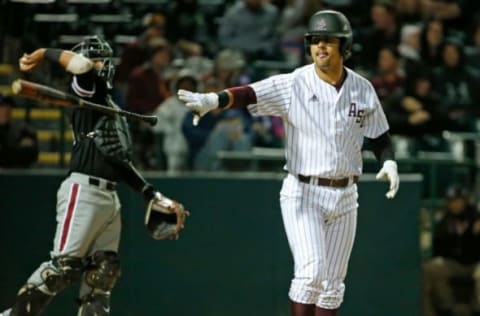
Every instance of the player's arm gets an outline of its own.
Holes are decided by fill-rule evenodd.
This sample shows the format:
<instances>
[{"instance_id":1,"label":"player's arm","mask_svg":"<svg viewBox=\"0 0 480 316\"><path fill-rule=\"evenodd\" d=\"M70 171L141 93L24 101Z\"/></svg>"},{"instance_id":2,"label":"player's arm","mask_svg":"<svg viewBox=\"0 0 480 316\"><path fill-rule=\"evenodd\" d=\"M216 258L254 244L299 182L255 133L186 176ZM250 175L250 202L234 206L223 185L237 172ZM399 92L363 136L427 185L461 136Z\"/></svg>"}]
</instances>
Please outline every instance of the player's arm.
<instances>
[{"instance_id":1,"label":"player's arm","mask_svg":"<svg viewBox=\"0 0 480 316\"><path fill-rule=\"evenodd\" d=\"M378 161L382 163L382 167L375 177L378 179L387 179L390 183L389 190L386 194L386 197L391 199L395 196L399 188L399 182L400 182L397 169L397 164L394 159L395 158L390 135L389 135L388 131L376 138L370 139L372 150Z\"/></svg>"},{"instance_id":2,"label":"player's arm","mask_svg":"<svg viewBox=\"0 0 480 316\"><path fill-rule=\"evenodd\" d=\"M28 72L35 70L40 65L44 59L59 63L67 71L75 75L83 74L91 70L94 66L93 61L83 56L72 51L52 48L40 48L29 54L24 54L19 60L19 66L21 71Z\"/></svg>"},{"instance_id":3,"label":"player's arm","mask_svg":"<svg viewBox=\"0 0 480 316\"><path fill-rule=\"evenodd\" d=\"M257 102L256 94L253 88L248 85L243 85L245 86L231 87L219 92L203 93L196 93L181 89L178 92L179 99L185 102L187 107L189 107L195 114L193 123L197 126L200 117L204 115L211 110L219 108L224 109L243 107Z\"/></svg>"},{"instance_id":4,"label":"player's arm","mask_svg":"<svg viewBox=\"0 0 480 316\"><path fill-rule=\"evenodd\" d=\"M394 153L391 138L389 133L385 132L377 138L369 139L370 145L371 143L372 150L377 160L383 164L386 160L395 160Z\"/></svg>"},{"instance_id":5,"label":"player's arm","mask_svg":"<svg viewBox=\"0 0 480 316\"><path fill-rule=\"evenodd\" d=\"M118 164L118 169L122 174L123 178L128 185L134 190L142 194L144 198L148 201L155 195L155 191L153 186L145 180L145 179L139 172L131 163L127 164Z\"/></svg>"}]
</instances>

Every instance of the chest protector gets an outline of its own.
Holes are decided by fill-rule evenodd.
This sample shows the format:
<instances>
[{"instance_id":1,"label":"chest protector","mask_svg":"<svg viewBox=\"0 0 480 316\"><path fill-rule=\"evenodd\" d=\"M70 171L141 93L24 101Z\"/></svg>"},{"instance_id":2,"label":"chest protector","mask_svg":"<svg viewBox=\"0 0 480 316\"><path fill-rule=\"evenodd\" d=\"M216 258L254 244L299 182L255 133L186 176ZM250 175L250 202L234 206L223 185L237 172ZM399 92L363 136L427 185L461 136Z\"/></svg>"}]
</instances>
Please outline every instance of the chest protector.
<instances>
[{"instance_id":1,"label":"chest protector","mask_svg":"<svg viewBox=\"0 0 480 316\"><path fill-rule=\"evenodd\" d=\"M132 142L128 124L125 117L115 114L107 115L101 117L97 123L92 134L94 142L98 150L110 160L119 163L130 163L132 160ZM118 109L118 107L108 95L106 99L108 105Z\"/></svg>"}]
</instances>

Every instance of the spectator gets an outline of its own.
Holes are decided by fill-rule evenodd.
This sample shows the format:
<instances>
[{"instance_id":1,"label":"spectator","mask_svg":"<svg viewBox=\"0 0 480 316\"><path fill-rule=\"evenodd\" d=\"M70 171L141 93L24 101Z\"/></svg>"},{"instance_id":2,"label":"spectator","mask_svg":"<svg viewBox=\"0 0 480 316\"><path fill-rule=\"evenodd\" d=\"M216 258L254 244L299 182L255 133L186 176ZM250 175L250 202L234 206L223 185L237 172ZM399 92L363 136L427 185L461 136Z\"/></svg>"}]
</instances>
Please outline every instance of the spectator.
<instances>
[{"instance_id":1,"label":"spectator","mask_svg":"<svg viewBox=\"0 0 480 316\"><path fill-rule=\"evenodd\" d=\"M385 102L387 98L401 90L404 78L403 71L400 67L400 56L396 47L383 47L379 52L378 58L377 75L372 77L371 81L381 102Z\"/></svg>"},{"instance_id":2,"label":"spectator","mask_svg":"<svg viewBox=\"0 0 480 316\"><path fill-rule=\"evenodd\" d=\"M188 167L188 144L182 131L183 120L188 110L176 95L172 95L159 106L155 112L155 114L159 119L154 128L155 134L163 136L162 146L163 152L166 156L167 164L167 170L172 172L179 171L185 171ZM178 74L172 85L172 91L176 91L179 89L187 89L193 91L197 91L198 87L198 81L190 69L183 69Z\"/></svg>"},{"instance_id":3,"label":"spectator","mask_svg":"<svg viewBox=\"0 0 480 316\"><path fill-rule=\"evenodd\" d=\"M440 96L432 90L431 76L427 68L418 70L407 79L404 83L404 89L391 98L385 106L385 111L390 124L392 134L409 136L419 141L426 135L430 135L441 138L441 133L446 126L453 130L454 125L449 122L446 114L441 112L441 105Z\"/></svg>"},{"instance_id":4,"label":"spectator","mask_svg":"<svg viewBox=\"0 0 480 316\"><path fill-rule=\"evenodd\" d=\"M479 7L478 0L422 0L423 10L427 18L434 18L443 21L446 29L464 33L464 30L471 28L472 19L473 15L470 12L478 12Z\"/></svg>"},{"instance_id":5,"label":"spectator","mask_svg":"<svg viewBox=\"0 0 480 316\"><path fill-rule=\"evenodd\" d=\"M435 227L433 238L433 257L423 265L424 281L423 316L454 316L455 300L452 283L456 279L474 279L476 285L470 306L473 310L475 316L480 315L478 291L480 287L480 252L478 246L480 242L480 216L468 201L468 193L464 187L455 185L450 187L446 194L446 205L443 217Z\"/></svg>"},{"instance_id":6,"label":"spectator","mask_svg":"<svg viewBox=\"0 0 480 316\"><path fill-rule=\"evenodd\" d=\"M422 0L396 0L396 8L398 17L398 21L400 25L409 24L417 24L422 22L423 16Z\"/></svg>"},{"instance_id":7,"label":"spectator","mask_svg":"<svg viewBox=\"0 0 480 316\"><path fill-rule=\"evenodd\" d=\"M208 136L205 143L199 151L194 163L194 169L196 170L217 171L222 169L221 161L217 157L217 153L220 151L250 151L252 147L251 139L247 133L245 133L245 127L244 114L238 109L231 109L220 114L220 120L218 120L211 132Z\"/></svg>"},{"instance_id":8,"label":"spectator","mask_svg":"<svg viewBox=\"0 0 480 316\"><path fill-rule=\"evenodd\" d=\"M465 52L467 60L468 65L469 65L475 68L477 72L480 71L480 18L470 36L470 40L467 47L465 47Z\"/></svg>"},{"instance_id":9,"label":"spectator","mask_svg":"<svg viewBox=\"0 0 480 316\"><path fill-rule=\"evenodd\" d=\"M129 84L127 94L128 109L134 112L151 115L158 106L170 96L169 83L169 74L168 70L172 56L169 43L165 39L156 37L149 44L149 50L150 57L147 63L134 69L129 78ZM149 169L158 168L158 163L156 160L154 135L150 125L143 123L132 122L131 127L134 144L134 159L141 169Z\"/></svg>"},{"instance_id":10,"label":"spectator","mask_svg":"<svg viewBox=\"0 0 480 316\"><path fill-rule=\"evenodd\" d=\"M326 9L330 9L339 11L343 13L351 19L351 24L353 29L360 27L363 27L369 24L370 21L369 12L370 9L374 0L364 0L360 1L356 0L321 0L322 5L324 5Z\"/></svg>"},{"instance_id":11,"label":"spectator","mask_svg":"<svg viewBox=\"0 0 480 316\"><path fill-rule=\"evenodd\" d=\"M203 54L202 44L208 44L207 24L204 15L199 9L198 2L197 0L178 0L176 1L171 1L167 15L166 32L166 36L172 45L176 47L181 53L183 57L200 56Z\"/></svg>"},{"instance_id":12,"label":"spectator","mask_svg":"<svg viewBox=\"0 0 480 316\"><path fill-rule=\"evenodd\" d=\"M277 32L279 13L278 8L271 4L263 0L237 0L235 4L229 8L221 19L218 32L218 38L222 48L230 48L242 51L246 56L248 60L260 58L269 59L278 59L278 36Z\"/></svg>"},{"instance_id":13,"label":"spectator","mask_svg":"<svg viewBox=\"0 0 480 316\"><path fill-rule=\"evenodd\" d=\"M170 92L168 86L168 68L172 59L172 54L170 45L166 39L156 37L149 42L149 58L147 62L142 65L135 68L130 75L127 96L128 108L133 111L143 114L149 114L153 113L157 106L170 96Z\"/></svg>"},{"instance_id":14,"label":"spectator","mask_svg":"<svg viewBox=\"0 0 480 316\"><path fill-rule=\"evenodd\" d=\"M397 46L400 41L400 28L397 22L396 11L394 3L392 1L384 0L377 0L371 8L371 19L373 24L366 34L362 44L362 66L368 69L368 67L375 67L375 61L377 61L379 53L382 47L389 46Z\"/></svg>"},{"instance_id":15,"label":"spectator","mask_svg":"<svg viewBox=\"0 0 480 316\"><path fill-rule=\"evenodd\" d=\"M13 104L13 100L9 97L0 96L0 167L9 168L25 168L30 166L37 161L39 151L36 133L33 129L25 124L17 124L12 121L11 111Z\"/></svg>"},{"instance_id":16,"label":"spectator","mask_svg":"<svg viewBox=\"0 0 480 316\"><path fill-rule=\"evenodd\" d=\"M282 119L278 117L272 116L263 116L261 117L254 117L250 126L252 143L256 147L267 147L278 148L283 147L285 134L283 123Z\"/></svg>"},{"instance_id":17,"label":"spectator","mask_svg":"<svg viewBox=\"0 0 480 316\"><path fill-rule=\"evenodd\" d=\"M217 54L214 61L214 67L212 75L216 80L217 84L217 89L223 89L233 85L241 85L250 83L250 78L246 72L245 69L246 62L244 56L240 51L231 49L224 49Z\"/></svg>"},{"instance_id":18,"label":"spectator","mask_svg":"<svg viewBox=\"0 0 480 316\"><path fill-rule=\"evenodd\" d=\"M120 59L120 63L115 74L115 85L122 88L126 85L131 72L134 68L141 65L147 61L149 57L149 48L148 44L152 39L165 36L165 29L166 19L162 14L156 13L149 13L144 16L142 23L144 30L133 43L127 44L124 48Z\"/></svg>"},{"instance_id":19,"label":"spectator","mask_svg":"<svg viewBox=\"0 0 480 316\"><path fill-rule=\"evenodd\" d=\"M421 28L417 25L407 24L402 27L401 32L401 41L398 46L398 51L400 55L401 59L401 63L407 77L410 73L415 71L417 67L421 65L420 46L420 40Z\"/></svg>"},{"instance_id":20,"label":"spectator","mask_svg":"<svg viewBox=\"0 0 480 316\"><path fill-rule=\"evenodd\" d=\"M296 67L305 61L304 34L308 31L307 27L309 17L314 13L323 8L323 1L319 0L289 0L281 13L281 18L279 22L278 30L280 37L280 44L282 53L285 59L292 67Z\"/></svg>"},{"instance_id":21,"label":"spectator","mask_svg":"<svg viewBox=\"0 0 480 316\"><path fill-rule=\"evenodd\" d=\"M441 96L444 107L450 118L462 126L464 130L472 130L475 116L478 112L477 106L480 101L480 94L477 85L479 78L472 68L467 66L465 62L465 58L461 42L453 38L449 38L446 42L442 52L443 64L435 72L435 78L434 85L436 90Z\"/></svg>"},{"instance_id":22,"label":"spectator","mask_svg":"<svg viewBox=\"0 0 480 316\"><path fill-rule=\"evenodd\" d=\"M439 67L442 63L442 53L444 42L445 34L444 27L443 23L439 20L430 20L425 23L425 25L421 34L420 43L420 50L422 63L430 67Z\"/></svg>"}]
</instances>

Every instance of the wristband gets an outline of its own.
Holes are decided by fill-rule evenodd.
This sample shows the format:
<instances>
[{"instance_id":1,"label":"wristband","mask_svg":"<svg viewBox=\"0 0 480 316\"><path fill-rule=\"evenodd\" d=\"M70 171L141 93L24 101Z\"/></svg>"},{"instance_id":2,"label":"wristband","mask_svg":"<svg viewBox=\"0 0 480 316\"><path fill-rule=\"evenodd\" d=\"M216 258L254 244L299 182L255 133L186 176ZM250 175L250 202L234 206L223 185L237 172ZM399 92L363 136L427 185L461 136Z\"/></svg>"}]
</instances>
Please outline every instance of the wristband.
<instances>
[{"instance_id":1,"label":"wristband","mask_svg":"<svg viewBox=\"0 0 480 316\"><path fill-rule=\"evenodd\" d=\"M230 101L230 96L226 91L222 91L217 93L218 97L218 107L222 109L226 108L229 105Z\"/></svg>"},{"instance_id":2,"label":"wristband","mask_svg":"<svg viewBox=\"0 0 480 316\"><path fill-rule=\"evenodd\" d=\"M64 51L61 49L47 48L45 51L44 56L45 58L50 60L53 61L59 61L61 53Z\"/></svg>"}]
</instances>

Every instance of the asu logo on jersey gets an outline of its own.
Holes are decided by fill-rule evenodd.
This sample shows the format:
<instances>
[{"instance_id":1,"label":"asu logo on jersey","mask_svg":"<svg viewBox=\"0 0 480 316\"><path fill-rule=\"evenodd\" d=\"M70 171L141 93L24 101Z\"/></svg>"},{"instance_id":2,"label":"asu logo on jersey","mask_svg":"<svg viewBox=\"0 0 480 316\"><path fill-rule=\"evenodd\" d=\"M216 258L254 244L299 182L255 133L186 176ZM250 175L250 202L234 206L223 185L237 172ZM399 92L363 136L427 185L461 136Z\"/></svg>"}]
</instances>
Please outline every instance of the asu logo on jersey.
<instances>
[{"instance_id":1,"label":"asu logo on jersey","mask_svg":"<svg viewBox=\"0 0 480 316\"><path fill-rule=\"evenodd\" d=\"M359 124L359 127L363 127L364 120L365 116L365 110L361 109L360 110L355 102L351 102L350 105L348 115L350 117L352 117L356 120L354 121Z\"/></svg>"}]
</instances>

